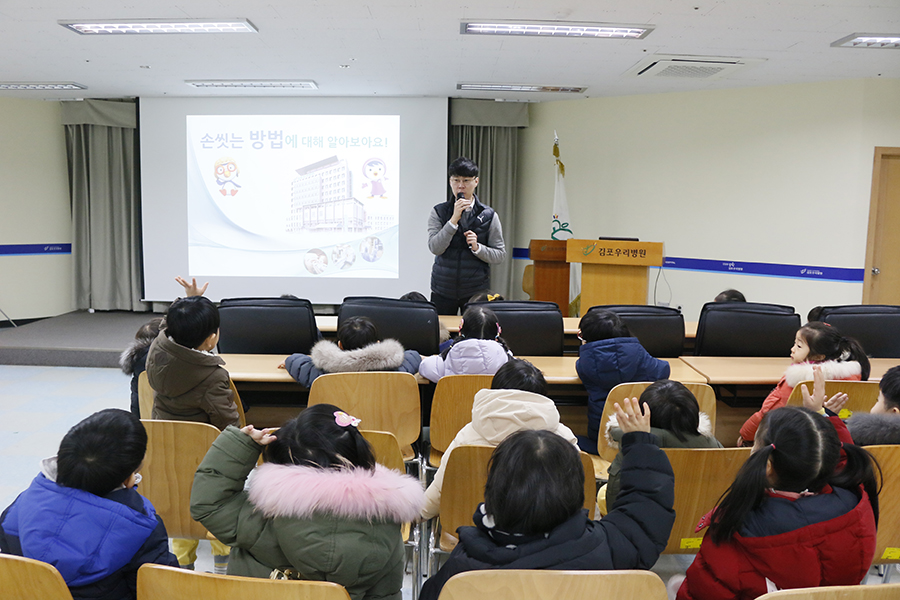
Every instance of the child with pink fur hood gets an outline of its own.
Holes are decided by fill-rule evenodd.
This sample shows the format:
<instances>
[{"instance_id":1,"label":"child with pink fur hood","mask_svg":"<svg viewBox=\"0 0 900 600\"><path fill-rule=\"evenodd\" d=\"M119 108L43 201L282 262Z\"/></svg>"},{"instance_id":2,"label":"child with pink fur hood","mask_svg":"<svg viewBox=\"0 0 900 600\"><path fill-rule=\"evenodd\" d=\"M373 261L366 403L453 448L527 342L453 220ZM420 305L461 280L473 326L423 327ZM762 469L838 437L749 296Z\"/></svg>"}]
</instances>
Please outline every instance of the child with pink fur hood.
<instances>
[{"instance_id":1,"label":"child with pink fur hood","mask_svg":"<svg viewBox=\"0 0 900 600\"><path fill-rule=\"evenodd\" d=\"M219 540L233 548L227 574L266 578L275 570L292 571L300 579L337 582L345 587L352 599L383 599L400 600L404 565L404 550L400 532L401 524L417 519L423 502L423 489L416 479L376 464L371 448L357 429L359 421L332 405L310 406L278 430L228 427L216 440L197 470L191 496L191 514ZM266 462L254 469L261 451ZM249 485L244 484L251 473Z\"/></svg>"}]
</instances>

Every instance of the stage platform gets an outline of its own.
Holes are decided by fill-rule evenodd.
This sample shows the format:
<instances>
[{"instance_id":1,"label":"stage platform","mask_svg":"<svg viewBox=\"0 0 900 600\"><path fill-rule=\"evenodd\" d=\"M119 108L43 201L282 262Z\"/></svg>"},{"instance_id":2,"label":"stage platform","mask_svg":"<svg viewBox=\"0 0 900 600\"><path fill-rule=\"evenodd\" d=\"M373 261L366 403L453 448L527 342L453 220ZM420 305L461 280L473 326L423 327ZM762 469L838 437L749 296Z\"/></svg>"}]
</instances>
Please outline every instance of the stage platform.
<instances>
[{"instance_id":1,"label":"stage platform","mask_svg":"<svg viewBox=\"0 0 900 600\"><path fill-rule=\"evenodd\" d=\"M86 367L118 367L119 354L133 341L136 332L144 323L159 315L148 312L108 311L76 311L59 316L43 319L17 327L0 328L0 364L20 365Z\"/></svg>"}]
</instances>

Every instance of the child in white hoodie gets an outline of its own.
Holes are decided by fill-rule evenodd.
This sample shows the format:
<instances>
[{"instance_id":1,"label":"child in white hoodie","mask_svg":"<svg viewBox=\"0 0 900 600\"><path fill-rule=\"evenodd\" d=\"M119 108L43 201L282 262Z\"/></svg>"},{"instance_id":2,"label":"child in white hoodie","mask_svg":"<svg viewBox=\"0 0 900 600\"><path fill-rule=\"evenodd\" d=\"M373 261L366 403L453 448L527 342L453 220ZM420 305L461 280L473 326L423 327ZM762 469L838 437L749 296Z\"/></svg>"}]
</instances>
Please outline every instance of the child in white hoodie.
<instances>
[{"instance_id":1,"label":"child in white hoodie","mask_svg":"<svg viewBox=\"0 0 900 600\"><path fill-rule=\"evenodd\" d=\"M453 340L451 345L440 354L423 358L419 367L419 374L435 383L444 375L465 374L493 374L513 356L501 336L501 329L498 319L492 310L479 306L473 306L466 309L461 322L458 336Z\"/></svg>"},{"instance_id":2,"label":"child in white hoodie","mask_svg":"<svg viewBox=\"0 0 900 600\"><path fill-rule=\"evenodd\" d=\"M446 450L432 483L425 492L425 502L421 515L422 519L429 519L439 514L441 490L448 457L456 447L463 445L485 445L496 446L513 433L524 430L546 430L554 432L572 444L577 445L576 437L569 428L561 424L559 414L554 402L545 396L546 382L540 370L526 360L510 359L494 375L491 389L480 390L475 396L472 411L472 421L460 430Z\"/></svg>"}]
</instances>

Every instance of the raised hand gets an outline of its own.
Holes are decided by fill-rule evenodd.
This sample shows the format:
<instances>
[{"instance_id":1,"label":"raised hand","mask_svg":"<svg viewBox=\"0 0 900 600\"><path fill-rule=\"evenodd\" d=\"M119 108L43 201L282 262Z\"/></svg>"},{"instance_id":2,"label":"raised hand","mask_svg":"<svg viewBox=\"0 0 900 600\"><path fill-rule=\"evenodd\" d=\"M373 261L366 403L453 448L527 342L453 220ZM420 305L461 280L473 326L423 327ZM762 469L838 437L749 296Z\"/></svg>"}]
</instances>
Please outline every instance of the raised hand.
<instances>
[{"instance_id":1,"label":"raised hand","mask_svg":"<svg viewBox=\"0 0 900 600\"><path fill-rule=\"evenodd\" d=\"M623 400L624 408L617 403L614 404L619 428L625 433L637 431L650 432L650 410L646 401L643 405L643 415L638 398L626 398Z\"/></svg>"},{"instance_id":2,"label":"raised hand","mask_svg":"<svg viewBox=\"0 0 900 600\"><path fill-rule=\"evenodd\" d=\"M178 276L174 279L184 288L186 297L199 296L203 295L208 287L209 283L205 283L202 287L199 288L195 278L192 278L190 283L180 276Z\"/></svg>"}]
</instances>

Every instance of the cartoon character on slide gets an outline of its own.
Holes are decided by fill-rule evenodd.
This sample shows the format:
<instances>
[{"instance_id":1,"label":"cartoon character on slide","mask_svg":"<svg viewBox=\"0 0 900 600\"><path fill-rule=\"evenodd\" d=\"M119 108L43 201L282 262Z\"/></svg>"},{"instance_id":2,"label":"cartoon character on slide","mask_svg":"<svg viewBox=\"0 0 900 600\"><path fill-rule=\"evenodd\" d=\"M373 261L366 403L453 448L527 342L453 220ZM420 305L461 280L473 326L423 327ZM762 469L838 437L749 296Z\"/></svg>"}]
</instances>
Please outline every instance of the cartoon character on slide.
<instances>
[{"instance_id":1,"label":"cartoon character on slide","mask_svg":"<svg viewBox=\"0 0 900 600\"><path fill-rule=\"evenodd\" d=\"M382 183L387 179L384 176L386 169L385 162L379 158L371 158L363 163L363 171L364 175L369 181L369 183L364 183L362 187L367 189L371 184L371 192L368 199L378 196L382 199L387 198L387 191Z\"/></svg>"},{"instance_id":2,"label":"cartoon character on slide","mask_svg":"<svg viewBox=\"0 0 900 600\"><path fill-rule=\"evenodd\" d=\"M231 197L235 195L241 187L234 179L239 175L240 171L234 159L227 157L222 157L215 162L215 171L216 183L220 188L220 192L224 197L230 192ZM231 186L230 190L227 188Z\"/></svg>"}]
</instances>

